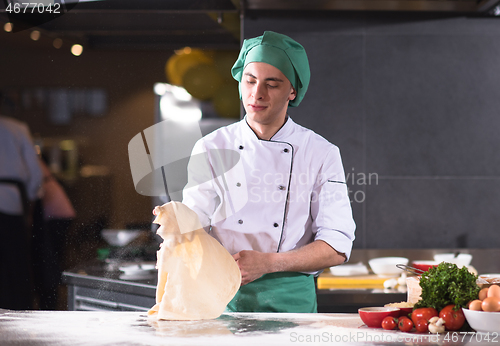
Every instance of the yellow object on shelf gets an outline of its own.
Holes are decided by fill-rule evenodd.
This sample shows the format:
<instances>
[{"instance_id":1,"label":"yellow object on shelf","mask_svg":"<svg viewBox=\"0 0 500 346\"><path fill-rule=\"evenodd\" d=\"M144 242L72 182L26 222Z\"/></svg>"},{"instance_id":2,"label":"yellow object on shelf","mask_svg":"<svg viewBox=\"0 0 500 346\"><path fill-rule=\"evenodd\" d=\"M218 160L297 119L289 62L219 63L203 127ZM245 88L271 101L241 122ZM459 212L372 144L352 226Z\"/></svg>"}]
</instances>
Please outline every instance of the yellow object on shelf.
<instances>
[{"instance_id":1,"label":"yellow object on shelf","mask_svg":"<svg viewBox=\"0 0 500 346\"><path fill-rule=\"evenodd\" d=\"M361 289L380 288L384 288L383 284L388 278L382 278L376 275L350 276L346 277L334 276L330 274L325 273L320 275L317 280L317 289L332 289L336 288L341 289Z\"/></svg>"}]
</instances>

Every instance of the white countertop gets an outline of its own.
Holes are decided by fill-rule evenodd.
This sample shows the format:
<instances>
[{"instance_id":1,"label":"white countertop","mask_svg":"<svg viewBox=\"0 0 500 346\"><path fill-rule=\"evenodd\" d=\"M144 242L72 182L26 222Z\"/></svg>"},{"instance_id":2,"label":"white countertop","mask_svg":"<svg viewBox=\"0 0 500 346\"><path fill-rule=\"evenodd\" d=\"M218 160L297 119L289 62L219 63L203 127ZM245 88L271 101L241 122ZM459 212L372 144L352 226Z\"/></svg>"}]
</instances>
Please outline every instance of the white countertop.
<instances>
[{"instance_id":1,"label":"white countertop","mask_svg":"<svg viewBox=\"0 0 500 346\"><path fill-rule=\"evenodd\" d=\"M427 335L369 328L364 325L357 314L302 314L276 313L232 313L224 314L215 320L193 321L148 321L146 314L139 312L109 312L55 311L12 311L0 309L0 346L14 345L18 346L31 345L90 345L94 346L105 345L215 345L254 345L258 346L297 345L380 344L396 345L401 344L441 345L446 343L443 336ZM469 337L462 341L453 345L474 344Z\"/></svg>"}]
</instances>

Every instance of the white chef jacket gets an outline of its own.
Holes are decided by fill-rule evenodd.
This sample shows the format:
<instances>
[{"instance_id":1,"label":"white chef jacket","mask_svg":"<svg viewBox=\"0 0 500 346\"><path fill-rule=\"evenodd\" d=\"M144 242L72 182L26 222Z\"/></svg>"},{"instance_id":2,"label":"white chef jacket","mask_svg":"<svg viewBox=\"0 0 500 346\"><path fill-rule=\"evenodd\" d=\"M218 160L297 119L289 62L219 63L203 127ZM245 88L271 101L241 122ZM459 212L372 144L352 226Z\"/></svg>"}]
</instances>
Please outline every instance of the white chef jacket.
<instances>
[{"instance_id":1,"label":"white chef jacket","mask_svg":"<svg viewBox=\"0 0 500 346\"><path fill-rule=\"evenodd\" d=\"M254 250L267 253L289 251L303 246L315 240L322 240L349 258L354 238L355 227L339 149L316 133L297 124L289 117L281 129L269 140L259 139L244 119L210 133L195 144L188 168L188 183L183 191L183 202L198 214L202 223L217 240L232 254L245 250ZM208 178L191 162L196 155L206 153L210 173ZM239 154L239 159L234 166L227 157L228 152Z\"/></svg>"}]
</instances>

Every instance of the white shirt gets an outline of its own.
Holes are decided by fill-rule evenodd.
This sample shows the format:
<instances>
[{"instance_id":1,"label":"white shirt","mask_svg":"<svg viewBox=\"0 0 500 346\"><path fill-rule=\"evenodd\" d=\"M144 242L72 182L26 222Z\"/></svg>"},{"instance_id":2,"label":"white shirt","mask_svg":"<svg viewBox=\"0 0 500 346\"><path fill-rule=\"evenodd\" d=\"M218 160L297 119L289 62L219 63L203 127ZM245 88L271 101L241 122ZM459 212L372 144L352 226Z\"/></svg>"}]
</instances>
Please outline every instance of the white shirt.
<instances>
[{"instance_id":1,"label":"white shirt","mask_svg":"<svg viewBox=\"0 0 500 346\"><path fill-rule=\"evenodd\" d=\"M209 134L197 142L193 150L188 169L188 183L183 192L183 202L197 213L203 226L210 226L210 233L232 254L245 250L254 250L267 253L289 251L303 246L315 240L322 240L349 258L354 238L355 227L339 149L317 134L295 123L289 117L282 128L268 141L259 139L244 119L236 123L219 129ZM204 152L209 164L196 164L194 158L202 158Z\"/></svg>"},{"instance_id":2,"label":"white shirt","mask_svg":"<svg viewBox=\"0 0 500 346\"><path fill-rule=\"evenodd\" d=\"M32 201L36 199L42 183L42 173L27 125L19 121L5 117L0 116L0 179L13 179L24 183L28 199ZM2 183L0 186L0 212L15 215L21 215L23 210L20 192L15 186Z\"/></svg>"}]
</instances>

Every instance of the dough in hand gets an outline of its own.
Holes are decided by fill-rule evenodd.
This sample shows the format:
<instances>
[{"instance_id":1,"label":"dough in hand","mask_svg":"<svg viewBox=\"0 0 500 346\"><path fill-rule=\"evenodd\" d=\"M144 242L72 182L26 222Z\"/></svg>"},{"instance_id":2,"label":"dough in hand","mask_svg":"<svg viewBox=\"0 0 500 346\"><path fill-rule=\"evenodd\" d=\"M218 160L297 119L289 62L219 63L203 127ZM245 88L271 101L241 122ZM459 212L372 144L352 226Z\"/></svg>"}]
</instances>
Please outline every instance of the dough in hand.
<instances>
[{"instance_id":1,"label":"dough in hand","mask_svg":"<svg viewBox=\"0 0 500 346\"><path fill-rule=\"evenodd\" d=\"M157 254L158 282L156 294L156 304L148 312L149 316L164 320L192 320L213 319L219 317L239 289L241 282L241 273L234 259L225 248L202 228L196 213L182 203L173 201L156 207L154 212L156 216L154 223L161 224L156 233L164 239Z\"/></svg>"}]
</instances>

